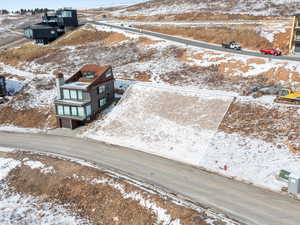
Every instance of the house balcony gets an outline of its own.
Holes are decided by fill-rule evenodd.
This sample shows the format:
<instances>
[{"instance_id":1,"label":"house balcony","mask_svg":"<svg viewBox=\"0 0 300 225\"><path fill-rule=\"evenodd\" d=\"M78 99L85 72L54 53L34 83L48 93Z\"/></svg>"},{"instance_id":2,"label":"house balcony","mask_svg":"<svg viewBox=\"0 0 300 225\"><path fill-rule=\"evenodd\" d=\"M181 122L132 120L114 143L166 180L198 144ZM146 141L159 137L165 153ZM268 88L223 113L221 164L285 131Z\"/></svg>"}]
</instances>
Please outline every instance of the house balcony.
<instances>
[{"instance_id":1,"label":"house balcony","mask_svg":"<svg viewBox=\"0 0 300 225\"><path fill-rule=\"evenodd\" d=\"M54 103L57 104L65 105L74 106L84 106L89 104L92 102L89 100L79 101L75 100L59 99L55 99Z\"/></svg>"},{"instance_id":2,"label":"house balcony","mask_svg":"<svg viewBox=\"0 0 300 225\"><path fill-rule=\"evenodd\" d=\"M81 101L67 100L57 99L54 101L55 105L56 113L57 117L63 118L67 118L73 120L77 120L81 121L88 120L92 113L91 102L92 101Z\"/></svg>"}]
</instances>

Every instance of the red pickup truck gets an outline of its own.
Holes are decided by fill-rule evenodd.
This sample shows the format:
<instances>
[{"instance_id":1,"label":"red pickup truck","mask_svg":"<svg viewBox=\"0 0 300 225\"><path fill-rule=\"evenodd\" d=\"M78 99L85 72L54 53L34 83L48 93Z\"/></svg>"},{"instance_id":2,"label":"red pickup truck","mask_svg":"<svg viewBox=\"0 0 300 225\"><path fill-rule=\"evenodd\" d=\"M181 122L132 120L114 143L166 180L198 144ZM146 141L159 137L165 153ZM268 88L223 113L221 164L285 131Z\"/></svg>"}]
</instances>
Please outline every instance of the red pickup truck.
<instances>
[{"instance_id":1,"label":"red pickup truck","mask_svg":"<svg viewBox=\"0 0 300 225\"><path fill-rule=\"evenodd\" d=\"M260 53L265 54L278 56L282 55L282 52L280 50L270 49L262 49L261 48Z\"/></svg>"}]
</instances>

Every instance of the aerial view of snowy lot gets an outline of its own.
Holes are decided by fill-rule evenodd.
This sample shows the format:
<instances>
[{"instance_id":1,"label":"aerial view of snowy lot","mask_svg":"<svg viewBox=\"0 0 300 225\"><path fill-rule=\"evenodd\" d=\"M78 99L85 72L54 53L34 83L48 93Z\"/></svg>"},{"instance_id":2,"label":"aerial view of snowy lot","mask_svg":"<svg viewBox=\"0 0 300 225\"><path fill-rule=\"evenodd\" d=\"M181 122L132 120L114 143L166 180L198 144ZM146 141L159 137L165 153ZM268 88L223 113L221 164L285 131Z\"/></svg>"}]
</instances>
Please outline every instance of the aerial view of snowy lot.
<instances>
[{"instance_id":1,"label":"aerial view of snowy lot","mask_svg":"<svg viewBox=\"0 0 300 225\"><path fill-rule=\"evenodd\" d=\"M64 138L71 138L128 149L136 154L150 154L158 160L162 157L173 162L223 177L289 198L299 198L297 193L291 193L289 177L300 177L300 71L297 39L297 22L300 3L296 1L272 1L218 0L213 2L206 0L151 0L136 4L73 10L67 8L55 11L22 11L10 13L0 9L0 224L164 224L168 225L191 224L252 224L249 219L221 207L186 201L162 188L167 186L149 179L139 182L122 174L125 168L115 168L117 172L71 157L71 147L57 155L40 153L47 144L47 152L51 152L50 143L25 144L25 137L36 143L38 137L60 136L63 144ZM241 45L241 50L221 48L221 44L233 42ZM12 146L1 134L16 135L16 143ZM61 24L67 23L64 17L75 17L74 27ZM260 50L277 51L269 55L262 55ZM78 149L84 159L86 155L83 149ZM103 91L106 97L99 99ZM177 192L185 196L191 198L188 194ZM285 90L290 95L282 96Z\"/></svg>"}]
</instances>

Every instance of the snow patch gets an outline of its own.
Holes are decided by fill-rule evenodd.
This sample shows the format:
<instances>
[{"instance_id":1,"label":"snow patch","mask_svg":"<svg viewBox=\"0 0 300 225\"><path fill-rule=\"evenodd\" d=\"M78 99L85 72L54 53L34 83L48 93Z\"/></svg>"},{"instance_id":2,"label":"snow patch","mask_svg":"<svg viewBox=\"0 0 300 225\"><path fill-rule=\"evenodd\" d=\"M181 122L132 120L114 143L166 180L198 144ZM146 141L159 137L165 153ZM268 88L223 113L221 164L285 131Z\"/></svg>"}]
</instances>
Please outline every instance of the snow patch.
<instances>
[{"instance_id":1,"label":"snow patch","mask_svg":"<svg viewBox=\"0 0 300 225\"><path fill-rule=\"evenodd\" d=\"M12 193L6 183L0 182L0 224L24 224L41 225L39 224L48 225L82 225L91 224L87 220L79 218L73 213L69 210L65 208L68 205L62 205L44 202L39 198L27 195L21 195L17 193ZM10 171L21 165L21 161L9 158L0 158L0 181L2 181L6 178ZM29 163L33 166L38 166L38 163Z\"/></svg>"},{"instance_id":2,"label":"snow patch","mask_svg":"<svg viewBox=\"0 0 300 225\"><path fill-rule=\"evenodd\" d=\"M16 150L12 148L0 147L0 152L13 152Z\"/></svg>"},{"instance_id":3,"label":"snow patch","mask_svg":"<svg viewBox=\"0 0 300 225\"><path fill-rule=\"evenodd\" d=\"M45 174L50 173L54 173L55 171L53 167L52 166L50 167L46 167L46 165L39 161L35 161L29 160L30 161L26 161L25 160L24 165L28 166L32 169L40 169L41 172Z\"/></svg>"},{"instance_id":4,"label":"snow patch","mask_svg":"<svg viewBox=\"0 0 300 225\"><path fill-rule=\"evenodd\" d=\"M20 161L8 158L0 158L0 181L1 181L7 177L7 176L10 172L12 170L17 167L21 165L21 163ZM1 191L1 187L0 189ZM0 196L1 198L1 194ZM1 213L1 209L0 211Z\"/></svg>"},{"instance_id":5,"label":"snow patch","mask_svg":"<svg viewBox=\"0 0 300 225\"><path fill-rule=\"evenodd\" d=\"M13 125L7 124L5 124L0 126L0 131L12 132L23 133L39 133L43 132L43 130L35 128L30 128L18 127Z\"/></svg>"},{"instance_id":6,"label":"snow patch","mask_svg":"<svg viewBox=\"0 0 300 225\"><path fill-rule=\"evenodd\" d=\"M83 134L84 136L137 149L171 158L177 160L193 164L198 165L202 154L208 145L210 139L215 133L227 110L233 99L233 96L224 95L206 90L196 92L190 89L173 87L163 85L159 85L142 84L140 83L130 86L119 103L103 121L96 122L92 129Z\"/></svg>"}]
</instances>

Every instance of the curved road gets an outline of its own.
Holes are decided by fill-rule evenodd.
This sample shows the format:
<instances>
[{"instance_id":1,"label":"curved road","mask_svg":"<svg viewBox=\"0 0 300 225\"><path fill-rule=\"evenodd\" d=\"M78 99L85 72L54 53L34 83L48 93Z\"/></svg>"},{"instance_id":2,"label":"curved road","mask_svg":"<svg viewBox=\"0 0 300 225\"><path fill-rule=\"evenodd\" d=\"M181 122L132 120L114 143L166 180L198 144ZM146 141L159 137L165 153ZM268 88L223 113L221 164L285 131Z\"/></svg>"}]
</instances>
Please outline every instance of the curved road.
<instances>
[{"instance_id":1,"label":"curved road","mask_svg":"<svg viewBox=\"0 0 300 225\"><path fill-rule=\"evenodd\" d=\"M172 36L160 33L144 30L128 27L109 24L95 21L87 21L84 23L89 23L97 25L102 25L120 29L137 33L144 34L155 37L184 44L191 46L204 48L205 49L215 50L224 52L228 53L232 53L242 55L258 57L272 59L283 60L296 61L300 61L300 57L292 56L281 56L263 55L258 52L250 51L238 51L229 49L225 49L219 46L203 42L191 40L174 36Z\"/></svg>"},{"instance_id":2,"label":"curved road","mask_svg":"<svg viewBox=\"0 0 300 225\"><path fill-rule=\"evenodd\" d=\"M127 175L135 178L141 181L161 187L169 192L175 193L179 196L184 198L191 199L195 202L220 210L233 218L250 225L299 225L300 217L300 202L283 195L242 183L204 171L198 168L163 158L135 150L94 141L76 138L39 134L31 134L0 132L0 146L7 147L19 148L44 152L49 152L78 158L93 162L99 165Z\"/></svg>"}]
</instances>

